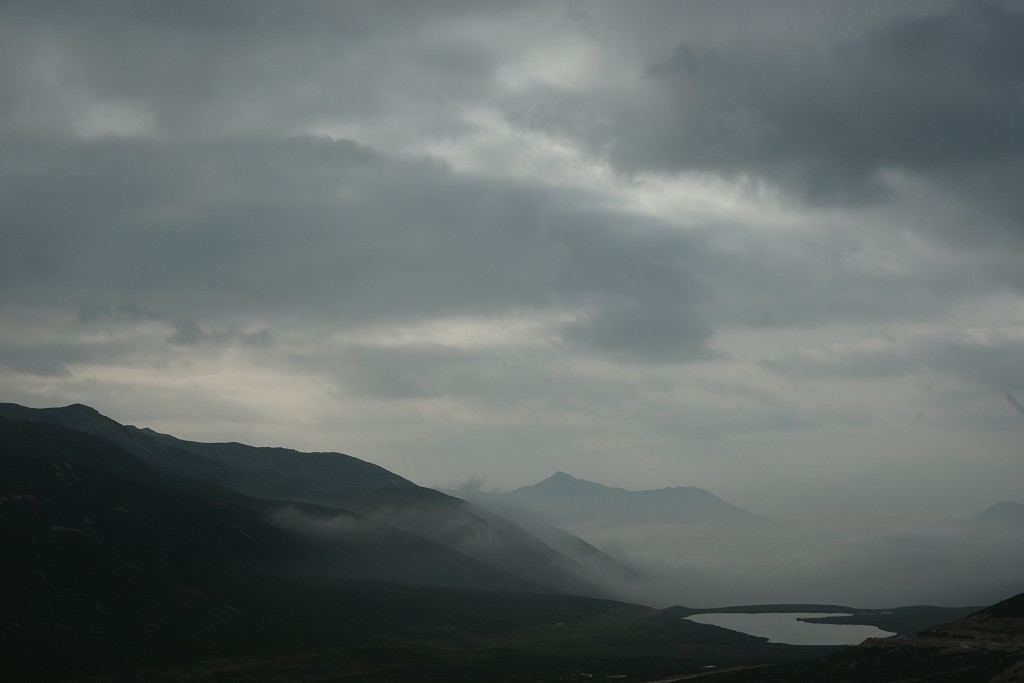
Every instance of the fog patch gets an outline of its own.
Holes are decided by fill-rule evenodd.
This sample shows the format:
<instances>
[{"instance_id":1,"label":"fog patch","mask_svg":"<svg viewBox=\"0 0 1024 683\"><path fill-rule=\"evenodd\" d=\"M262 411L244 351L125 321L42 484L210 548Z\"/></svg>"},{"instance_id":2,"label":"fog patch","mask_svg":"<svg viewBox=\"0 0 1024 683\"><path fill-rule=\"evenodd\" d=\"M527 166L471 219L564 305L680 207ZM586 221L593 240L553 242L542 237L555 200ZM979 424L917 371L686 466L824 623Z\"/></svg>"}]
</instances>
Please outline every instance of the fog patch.
<instances>
[{"instance_id":1,"label":"fog patch","mask_svg":"<svg viewBox=\"0 0 1024 683\"><path fill-rule=\"evenodd\" d=\"M611 591L627 600L657 607L676 605L703 608L750 604L816 603L878 608L923 604L943 606L986 605L1020 591L1024 571L1024 526L936 523L934 528L908 526L896 532L875 527L807 520L776 525L732 523L611 523L599 520L555 524L521 502L478 490L462 489L457 494L510 518L543 537L542 528L554 526L585 541L636 573L629 577L606 572L601 575Z\"/></svg>"},{"instance_id":2,"label":"fog patch","mask_svg":"<svg viewBox=\"0 0 1024 683\"><path fill-rule=\"evenodd\" d=\"M785 527L751 530L700 525L638 525L603 527L572 526L569 530L633 566L644 578L628 587L635 600L657 606L680 604L700 608L744 604L807 603L850 605L856 607L891 607L918 604L959 606L987 604L1020 591L1020 578L1024 573L1024 533L1021 529L975 530L965 526L957 529L925 529L897 534L877 535L850 532L830 534L827 530L805 531Z\"/></svg>"},{"instance_id":3,"label":"fog patch","mask_svg":"<svg viewBox=\"0 0 1024 683\"><path fill-rule=\"evenodd\" d=\"M315 515L307 513L292 504L279 509L271 514L271 521L277 526L286 530L325 539L335 538L348 540L365 539L380 531L369 521L348 513L337 511L330 515Z\"/></svg>"}]
</instances>

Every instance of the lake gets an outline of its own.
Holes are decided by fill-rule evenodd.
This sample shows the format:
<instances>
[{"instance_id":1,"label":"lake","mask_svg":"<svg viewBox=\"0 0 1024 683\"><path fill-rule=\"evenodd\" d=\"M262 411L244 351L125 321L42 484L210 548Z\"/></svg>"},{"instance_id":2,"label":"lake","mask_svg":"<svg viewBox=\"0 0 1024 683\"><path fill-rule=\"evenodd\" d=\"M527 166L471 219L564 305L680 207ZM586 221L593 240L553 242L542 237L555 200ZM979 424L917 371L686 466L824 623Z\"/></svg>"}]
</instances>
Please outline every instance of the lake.
<instances>
[{"instance_id":1,"label":"lake","mask_svg":"<svg viewBox=\"0 0 1024 683\"><path fill-rule=\"evenodd\" d=\"M887 637L894 634L873 626L861 625L816 624L798 621L799 618L817 618L831 616L847 616L840 613L767 613L755 614L733 613L709 613L692 615L687 619L698 623L709 624L752 635L769 638L769 642L799 645L855 645L870 637Z\"/></svg>"}]
</instances>

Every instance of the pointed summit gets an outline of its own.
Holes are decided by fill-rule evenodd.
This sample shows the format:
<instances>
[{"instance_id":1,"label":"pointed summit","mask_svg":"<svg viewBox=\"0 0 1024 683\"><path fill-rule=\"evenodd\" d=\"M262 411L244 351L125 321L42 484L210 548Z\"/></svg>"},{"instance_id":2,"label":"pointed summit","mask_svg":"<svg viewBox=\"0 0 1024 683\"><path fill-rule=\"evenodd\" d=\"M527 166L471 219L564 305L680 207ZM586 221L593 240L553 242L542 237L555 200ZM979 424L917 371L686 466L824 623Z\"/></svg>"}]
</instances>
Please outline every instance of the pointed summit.
<instances>
[{"instance_id":1,"label":"pointed summit","mask_svg":"<svg viewBox=\"0 0 1024 683\"><path fill-rule=\"evenodd\" d=\"M559 470L554 474L536 485L538 486L546 484L563 486L578 483L583 483L584 481L573 476L563 471Z\"/></svg>"},{"instance_id":2,"label":"pointed summit","mask_svg":"<svg viewBox=\"0 0 1024 683\"><path fill-rule=\"evenodd\" d=\"M563 471L557 471L556 473L538 483L520 488L511 493L516 494L555 496L577 496L611 490L609 488L597 483L577 478Z\"/></svg>"}]
</instances>

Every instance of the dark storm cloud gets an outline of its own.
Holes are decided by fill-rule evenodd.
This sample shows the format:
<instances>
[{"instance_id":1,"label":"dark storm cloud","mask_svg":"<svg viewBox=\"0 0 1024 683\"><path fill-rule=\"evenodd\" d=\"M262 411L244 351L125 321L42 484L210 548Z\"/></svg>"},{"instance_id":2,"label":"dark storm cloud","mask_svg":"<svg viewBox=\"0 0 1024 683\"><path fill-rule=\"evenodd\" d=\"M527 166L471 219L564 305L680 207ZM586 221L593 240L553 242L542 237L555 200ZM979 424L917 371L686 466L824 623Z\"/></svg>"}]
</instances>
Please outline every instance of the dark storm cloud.
<instances>
[{"instance_id":1,"label":"dark storm cloud","mask_svg":"<svg viewBox=\"0 0 1024 683\"><path fill-rule=\"evenodd\" d=\"M629 360L674 361L712 358L716 355L708 349L707 343L712 337L712 328L698 316L694 315L683 306L661 309L651 306L638 306L634 304L608 308L585 320L568 325L565 333L568 340L584 349L595 349L608 353L611 357Z\"/></svg>"},{"instance_id":2,"label":"dark storm cloud","mask_svg":"<svg viewBox=\"0 0 1024 683\"><path fill-rule=\"evenodd\" d=\"M158 314L139 304L133 302L119 305L100 305L82 309L79 313L79 320L84 323L107 321L128 322L132 323L159 319Z\"/></svg>"},{"instance_id":3,"label":"dark storm cloud","mask_svg":"<svg viewBox=\"0 0 1024 683\"><path fill-rule=\"evenodd\" d=\"M269 330L261 329L250 332L231 327L209 331L194 320L183 320L175 322L172 326L173 331L166 339L169 344L181 347L189 347L212 344L219 345L240 345L258 349L269 347L273 342L273 336Z\"/></svg>"},{"instance_id":4,"label":"dark storm cloud","mask_svg":"<svg viewBox=\"0 0 1024 683\"><path fill-rule=\"evenodd\" d=\"M18 372L41 377L70 377L70 373L66 366L69 362L82 355L82 349L73 344L65 344L49 348L41 349L36 345L25 345L6 343L0 343L0 367L14 370Z\"/></svg>"},{"instance_id":5,"label":"dark storm cloud","mask_svg":"<svg viewBox=\"0 0 1024 683\"><path fill-rule=\"evenodd\" d=\"M297 322L350 328L380 322L527 310L572 312L578 317L564 332L567 341L592 350L667 360L688 360L703 354L711 333L696 304L699 289L689 271L706 248L701 240L673 233L657 222L627 215L574 208L574 197L512 182L472 180L429 160L390 159L351 141L317 138L268 143L250 139L197 143L104 139L91 142L35 144L32 150L10 144L2 170L9 246L2 257L4 289L26 303L70 306L87 312L83 318L131 315L95 303L119 299L125 291L178 325L170 340L179 346L200 343L211 335L203 326Z\"/></svg>"},{"instance_id":6,"label":"dark storm cloud","mask_svg":"<svg viewBox=\"0 0 1024 683\"><path fill-rule=\"evenodd\" d=\"M100 339L84 339L76 336L69 330L64 330L64 335L57 335L41 340L0 339L0 367L31 375L42 377L68 378L72 375L67 366L79 363L113 363L124 362L140 351L137 340L124 336Z\"/></svg>"},{"instance_id":7,"label":"dark storm cloud","mask_svg":"<svg viewBox=\"0 0 1024 683\"><path fill-rule=\"evenodd\" d=\"M149 118L159 135L185 137L295 130L321 119L360 118L416 112L404 121L418 129L461 130L451 111L467 99L479 98L495 65L492 55L468 42L448 39L444 33L453 19L486 16L494 10L478 3L364 2L304 2L285 7L273 2L173 3L101 2L87 6L73 2L11 2L2 11L0 52L9 68L0 77L0 131L60 134L81 127L94 106L122 106Z\"/></svg>"},{"instance_id":8,"label":"dark storm cloud","mask_svg":"<svg viewBox=\"0 0 1024 683\"><path fill-rule=\"evenodd\" d=\"M880 199L890 192L883 175L887 171L906 172L929 180L976 203L983 210L979 224L961 227L967 233L995 225L1020 237L1022 207L1016 187L1024 157L1024 93L1020 75L1024 70L1024 13L1019 6L980 1L955 3L951 10L893 16L860 35L825 34L826 47L812 47L802 40L711 47L684 41L669 58L648 68L653 98L636 102L636 107L615 102L604 140L616 165L632 170L707 171L731 176L758 175L814 203L862 203Z\"/></svg>"},{"instance_id":9,"label":"dark storm cloud","mask_svg":"<svg viewBox=\"0 0 1024 683\"><path fill-rule=\"evenodd\" d=\"M957 275L935 266L891 275L866 274L853 265L860 255L857 244L817 237L749 236L735 226L720 224L707 231L682 230L651 218L595 207L592 195L518 182L469 178L433 160L390 157L352 141L320 137L267 141L245 137L203 142L105 139L83 142L0 143L6 153L0 168L9 248L0 255L0 282L15 304L77 309L82 320L158 318L176 326L166 339L179 347L214 342L267 346L276 332L322 330L465 315L533 313L569 315L552 330L570 349L601 354L618 361L683 362L712 358L715 326L813 326L836 320L892 319L942 310L950 287L963 287ZM123 300L127 292L137 303L114 307L103 302Z\"/></svg>"},{"instance_id":10,"label":"dark storm cloud","mask_svg":"<svg viewBox=\"0 0 1024 683\"><path fill-rule=\"evenodd\" d=\"M891 271L873 267L876 256L865 252L864 245L823 225L818 233L792 236L772 234L763 235L746 233L732 225L713 226L711 257L701 261L695 268L701 280L714 285L707 288L704 304L713 314L715 323L732 327L763 328L814 328L842 321L895 321L909 317L927 318L946 310L952 292L967 294L987 289L991 283L966 282L957 269L930 264L915 264L909 261L906 267Z\"/></svg>"},{"instance_id":11,"label":"dark storm cloud","mask_svg":"<svg viewBox=\"0 0 1024 683\"><path fill-rule=\"evenodd\" d=\"M950 374L966 381L1004 392L1024 385L1024 338L997 337L983 341L967 339L953 340L940 336L905 343L881 350L850 350L838 353L812 356L799 354L763 362L765 367L796 375L829 375L856 378L887 377L894 378L904 375L926 372L933 374Z\"/></svg>"},{"instance_id":12,"label":"dark storm cloud","mask_svg":"<svg viewBox=\"0 0 1024 683\"><path fill-rule=\"evenodd\" d=\"M702 261L715 258L703 237L671 230L655 223L624 215L584 213L567 217L559 233L568 251L566 266L558 275L558 286L578 296L587 314L566 325L566 339L582 348L598 349L613 356L656 361L691 360L709 356L708 344L712 337L712 330L699 303L707 294L707 285L698 279ZM604 222L612 229L599 227Z\"/></svg>"},{"instance_id":13,"label":"dark storm cloud","mask_svg":"<svg viewBox=\"0 0 1024 683\"><path fill-rule=\"evenodd\" d=\"M265 328L242 328L233 325L205 327L190 319L170 321L151 309L132 303L116 305L100 305L81 310L76 320L58 306L44 306L38 309L50 316L51 333L40 337L35 325L11 323L0 338L0 367L42 377L71 378L71 366L95 364L116 366L120 363L166 361L169 353L194 347L205 346L214 348L241 347L257 350L270 347L274 343L273 335Z\"/></svg>"},{"instance_id":14,"label":"dark storm cloud","mask_svg":"<svg viewBox=\"0 0 1024 683\"><path fill-rule=\"evenodd\" d=\"M201 342L225 315L285 326L284 318L323 321L329 326L523 309L572 312L562 336L571 347L629 360L680 361L709 358L715 325L790 326L850 318L893 317L941 308L945 273L866 276L846 264L849 252L840 241L779 247L777 242L731 251L627 213L579 210L571 193L511 182L475 180L453 173L440 163L392 158L352 141L293 136L295 130L320 119L369 120L381 115L403 117L414 131L455 132L454 106L491 97L500 57L481 42L442 36L452 22L495 18L503 11L482 4L412 3L386 10L372 3L300 5L288 12L266 3L151 5L11 4L6 13L13 67L0 82L5 93L0 130L20 133L0 139L9 246L3 258L5 287L29 300L64 300L80 309L132 295L178 322L174 343ZM610 126L586 131L612 137L612 157L626 167L709 170L727 174L758 173L785 181L820 200L868 198L882 191L877 171L893 166L937 177L967 165L973 178L999 176L1020 157L1019 90L1012 87L1021 17L997 4L982 3L888 20L852 40L822 38L830 47L816 54L773 43L725 50L685 43L649 71L650 98L631 108L613 100L587 99ZM110 101L151 116L152 131L133 139L67 140L90 106ZM558 127L573 119L572 106L530 123Z\"/></svg>"},{"instance_id":15,"label":"dark storm cloud","mask_svg":"<svg viewBox=\"0 0 1024 683\"><path fill-rule=\"evenodd\" d=\"M389 400L411 400L442 397L468 398L478 405L489 403L507 406L522 400L539 400L555 402L568 397L579 400L587 389L585 381L578 383L567 382L568 373L558 371L557 364L538 368L538 356L544 356L550 363L554 348L533 351L531 362L524 362L523 354L517 351L497 352L491 349L466 350L438 345L417 344L397 347L355 345L315 358L316 370L327 373L338 385L364 397ZM303 367L303 358L291 360L295 367Z\"/></svg>"}]
</instances>

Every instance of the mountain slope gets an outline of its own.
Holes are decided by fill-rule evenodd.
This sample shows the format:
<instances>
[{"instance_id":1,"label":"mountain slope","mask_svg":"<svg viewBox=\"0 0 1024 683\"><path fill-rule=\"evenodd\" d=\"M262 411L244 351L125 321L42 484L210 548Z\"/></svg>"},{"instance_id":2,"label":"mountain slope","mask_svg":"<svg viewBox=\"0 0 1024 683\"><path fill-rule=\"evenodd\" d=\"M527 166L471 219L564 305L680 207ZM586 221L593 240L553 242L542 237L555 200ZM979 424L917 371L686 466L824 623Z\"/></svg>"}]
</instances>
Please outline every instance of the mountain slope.
<instances>
[{"instance_id":1,"label":"mountain slope","mask_svg":"<svg viewBox=\"0 0 1024 683\"><path fill-rule=\"evenodd\" d=\"M633 583L641 581L642 577L637 571L600 550L577 536L550 524L547 519L499 494L485 492L476 487L465 487L444 492L450 495L465 500L474 513L487 519L502 518L511 520L547 545L586 569L600 585L613 586L622 593L619 598L627 596Z\"/></svg>"},{"instance_id":2,"label":"mountain slope","mask_svg":"<svg viewBox=\"0 0 1024 683\"><path fill-rule=\"evenodd\" d=\"M4 567L61 575L90 564L103 563L115 573L129 564L157 565L183 558L203 566L237 562L268 570L356 578L373 578L410 583L497 589L546 591L545 587L519 580L449 548L346 510L254 499L207 484L166 478L108 440L50 425L19 422L0 418L0 529Z\"/></svg>"},{"instance_id":3,"label":"mountain slope","mask_svg":"<svg viewBox=\"0 0 1024 683\"><path fill-rule=\"evenodd\" d=\"M0 643L5 680L67 680L94 674L101 680L291 680L525 680L565 678L583 667L609 677L626 670L646 678L699 669L705 662L740 663L789 661L829 650L768 645L764 640L700 625L659 619L657 610L582 597L521 591L537 588L441 546L353 513L320 506L255 499L206 482L172 477L155 470L110 440L52 425L0 418ZM448 582L480 588L512 588L518 592L450 589L362 581L336 577L386 577L411 583Z\"/></svg>"},{"instance_id":4,"label":"mountain slope","mask_svg":"<svg viewBox=\"0 0 1024 683\"><path fill-rule=\"evenodd\" d=\"M183 440L146 429L121 425L87 406L75 405L62 408L32 409L13 404L0 404L0 414L22 421L50 424L109 439L163 475L210 484L258 499L295 502L328 507L359 515L364 520L447 548L490 568L485 574L516 578L521 586L599 597L613 596L603 580L579 562L554 549L517 526L499 518L482 518L458 499L417 485L376 465L339 453L306 453L280 448L259 448L238 443L210 444ZM385 574L388 580L403 581L402 574ZM460 570L451 576L467 578ZM453 585L449 578L439 585Z\"/></svg>"},{"instance_id":5,"label":"mountain slope","mask_svg":"<svg viewBox=\"0 0 1024 683\"><path fill-rule=\"evenodd\" d=\"M295 490L324 491L352 488L414 487L413 483L381 467L341 453L302 453L290 449L253 447L238 443L208 444L183 440L151 430L120 424L90 407L78 404L60 408L32 409L4 402L0 407L0 416L18 420L54 424L109 439L160 471L214 482L256 497L288 499L288 493Z\"/></svg>"}]
</instances>

